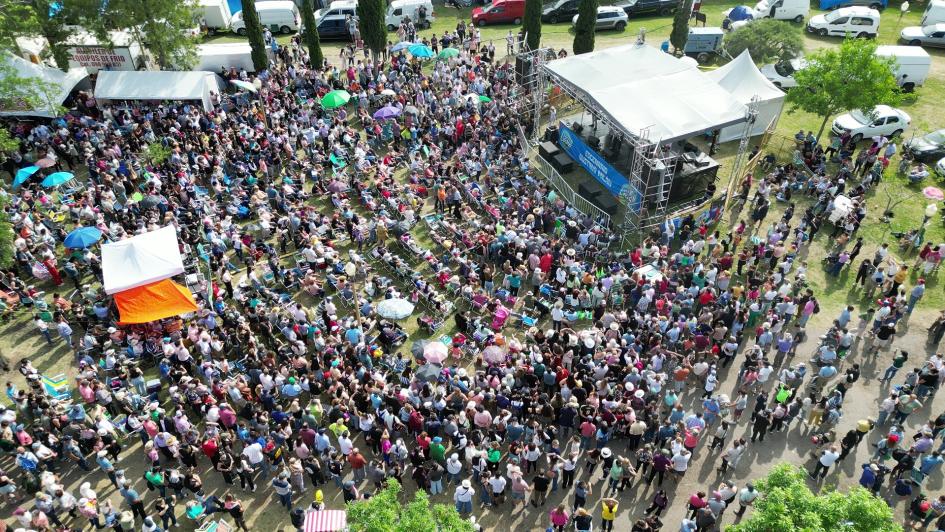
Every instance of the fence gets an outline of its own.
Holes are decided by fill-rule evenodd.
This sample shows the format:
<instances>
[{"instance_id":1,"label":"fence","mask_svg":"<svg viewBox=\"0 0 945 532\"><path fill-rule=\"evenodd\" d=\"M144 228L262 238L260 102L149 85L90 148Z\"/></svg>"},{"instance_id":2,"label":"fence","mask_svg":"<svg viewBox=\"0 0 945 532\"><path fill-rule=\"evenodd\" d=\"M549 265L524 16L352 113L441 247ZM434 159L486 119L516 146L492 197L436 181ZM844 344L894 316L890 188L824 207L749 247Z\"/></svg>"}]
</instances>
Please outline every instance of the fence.
<instances>
[{"instance_id":1,"label":"fence","mask_svg":"<svg viewBox=\"0 0 945 532\"><path fill-rule=\"evenodd\" d=\"M567 203L572 206L580 212L592 218L604 227L610 227L610 215L603 211L595 205L577 193L573 189L560 174L559 172L552 167L548 161L536 154L534 158L534 163L533 167L543 176L562 198Z\"/></svg>"}]
</instances>

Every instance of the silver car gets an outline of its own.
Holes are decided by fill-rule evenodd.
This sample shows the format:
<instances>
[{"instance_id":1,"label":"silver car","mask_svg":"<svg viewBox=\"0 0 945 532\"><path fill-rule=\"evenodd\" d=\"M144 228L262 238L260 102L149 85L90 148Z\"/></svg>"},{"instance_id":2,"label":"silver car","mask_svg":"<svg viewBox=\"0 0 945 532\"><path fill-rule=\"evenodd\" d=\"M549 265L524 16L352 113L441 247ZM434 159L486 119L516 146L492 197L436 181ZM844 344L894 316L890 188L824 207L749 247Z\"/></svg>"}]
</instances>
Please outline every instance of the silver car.
<instances>
[{"instance_id":1,"label":"silver car","mask_svg":"<svg viewBox=\"0 0 945 532\"><path fill-rule=\"evenodd\" d=\"M901 30L900 40L906 44L916 46L945 47L945 23L939 23L922 27L918 26L907 27Z\"/></svg>"},{"instance_id":2,"label":"silver car","mask_svg":"<svg viewBox=\"0 0 945 532\"><path fill-rule=\"evenodd\" d=\"M602 6L598 8L595 30L610 29L614 29L618 31L622 31L627 27L628 16L624 10L615 6ZM576 24L580 15L575 15L572 20L572 24Z\"/></svg>"}]
</instances>

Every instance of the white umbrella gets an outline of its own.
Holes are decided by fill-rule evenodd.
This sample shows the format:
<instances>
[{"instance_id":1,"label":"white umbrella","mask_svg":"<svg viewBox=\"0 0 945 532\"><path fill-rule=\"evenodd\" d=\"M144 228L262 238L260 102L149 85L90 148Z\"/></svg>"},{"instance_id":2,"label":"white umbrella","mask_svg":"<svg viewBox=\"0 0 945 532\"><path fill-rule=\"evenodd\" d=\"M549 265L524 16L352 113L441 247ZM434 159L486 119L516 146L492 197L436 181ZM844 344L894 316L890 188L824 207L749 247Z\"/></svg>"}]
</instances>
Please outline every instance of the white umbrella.
<instances>
[{"instance_id":1,"label":"white umbrella","mask_svg":"<svg viewBox=\"0 0 945 532\"><path fill-rule=\"evenodd\" d=\"M231 80L230 82L241 89L246 90L253 93L257 93L257 89L254 84L241 80Z\"/></svg>"},{"instance_id":2,"label":"white umbrella","mask_svg":"<svg viewBox=\"0 0 945 532\"><path fill-rule=\"evenodd\" d=\"M387 299L378 304L377 308L377 312L382 318L397 320L403 319L411 315L414 309L414 305L407 300L403 299Z\"/></svg>"},{"instance_id":3,"label":"white umbrella","mask_svg":"<svg viewBox=\"0 0 945 532\"><path fill-rule=\"evenodd\" d=\"M424 351L424 356L427 361L432 364L440 364L448 357L448 350L446 345L439 341L433 341L425 346Z\"/></svg>"},{"instance_id":4,"label":"white umbrella","mask_svg":"<svg viewBox=\"0 0 945 532\"><path fill-rule=\"evenodd\" d=\"M397 94L391 89L385 89L380 92L381 95L390 96L394 96Z\"/></svg>"},{"instance_id":5,"label":"white umbrella","mask_svg":"<svg viewBox=\"0 0 945 532\"><path fill-rule=\"evenodd\" d=\"M504 361L506 357L504 351L500 346L492 345L485 348L482 352L483 360L489 363L494 364L498 364Z\"/></svg>"}]
</instances>

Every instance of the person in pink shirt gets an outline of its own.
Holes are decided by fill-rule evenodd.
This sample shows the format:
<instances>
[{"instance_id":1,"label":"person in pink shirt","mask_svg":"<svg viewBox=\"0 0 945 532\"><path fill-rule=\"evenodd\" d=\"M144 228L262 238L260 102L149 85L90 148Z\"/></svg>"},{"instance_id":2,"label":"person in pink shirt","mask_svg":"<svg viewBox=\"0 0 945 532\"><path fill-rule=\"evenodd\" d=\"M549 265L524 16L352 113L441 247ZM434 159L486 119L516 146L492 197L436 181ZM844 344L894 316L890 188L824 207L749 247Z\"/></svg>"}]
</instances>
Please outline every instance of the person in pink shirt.
<instances>
[{"instance_id":1,"label":"person in pink shirt","mask_svg":"<svg viewBox=\"0 0 945 532\"><path fill-rule=\"evenodd\" d=\"M553 527L556 532L564 532L565 528L568 523L570 516L566 510L564 504L560 504L557 508L553 509L549 514L550 519Z\"/></svg>"}]
</instances>

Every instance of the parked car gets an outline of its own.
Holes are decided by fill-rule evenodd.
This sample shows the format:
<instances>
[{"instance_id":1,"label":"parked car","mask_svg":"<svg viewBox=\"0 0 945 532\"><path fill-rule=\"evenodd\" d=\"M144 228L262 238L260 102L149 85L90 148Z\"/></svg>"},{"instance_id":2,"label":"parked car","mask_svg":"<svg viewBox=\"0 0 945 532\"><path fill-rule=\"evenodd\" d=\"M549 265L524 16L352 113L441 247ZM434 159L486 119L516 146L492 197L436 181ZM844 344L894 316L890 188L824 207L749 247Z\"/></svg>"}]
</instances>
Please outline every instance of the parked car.
<instances>
[{"instance_id":1,"label":"parked car","mask_svg":"<svg viewBox=\"0 0 945 532\"><path fill-rule=\"evenodd\" d=\"M878 105L870 112L865 112L861 110L856 110L840 115L834 120L831 131L833 135L840 136L846 132L850 133L854 142L870 137L879 136L894 137L900 135L911 122L910 116L901 110L884 105Z\"/></svg>"},{"instance_id":2,"label":"parked car","mask_svg":"<svg viewBox=\"0 0 945 532\"><path fill-rule=\"evenodd\" d=\"M783 61L776 63L763 66L760 70L763 75L776 86L782 89L792 88L798 86L793 76L797 71L801 70L807 66L807 61L802 58L798 58L787 61Z\"/></svg>"},{"instance_id":3,"label":"parked car","mask_svg":"<svg viewBox=\"0 0 945 532\"><path fill-rule=\"evenodd\" d=\"M888 0L819 0L819 9L826 11L844 7L855 6L866 6L880 11L888 6Z\"/></svg>"},{"instance_id":4,"label":"parked car","mask_svg":"<svg viewBox=\"0 0 945 532\"><path fill-rule=\"evenodd\" d=\"M656 15L665 16L675 12L679 3L673 0L625 0L614 4L614 7L618 7L626 13L628 17L635 17L645 15Z\"/></svg>"},{"instance_id":5,"label":"parked car","mask_svg":"<svg viewBox=\"0 0 945 532\"><path fill-rule=\"evenodd\" d=\"M621 9L615 6L600 6L597 11L596 25L595 30L612 29L619 31L623 31L627 25L628 17L626 13ZM575 15L572 20L572 24L576 24L580 15Z\"/></svg>"},{"instance_id":6,"label":"parked car","mask_svg":"<svg viewBox=\"0 0 945 532\"><path fill-rule=\"evenodd\" d=\"M945 157L945 128L931 133L921 137L916 137L905 142L903 146L904 150L910 152L916 160L929 164L931 164Z\"/></svg>"},{"instance_id":7,"label":"parked car","mask_svg":"<svg viewBox=\"0 0 945 532\"><path fill-rule=\"evenodd\" d=\"M811 17L806 28L808 32L823 36L837 36L844 37L848 35L860 38L873 38L877 37L880 20L880 14L877 10L866 7L844 7L832 12Z\"/></svg>"},{"instance_id":8,"label":"parked car","mask_svg":"<svg viewBox=\"0 0 945 532\"><path fill-rule=\"evenodd\" d=\"M945 47L945 23L940 23L922 27L918 26L905 27L901 32L900 36L900 40L908 45L917 46Z\"/></svg>"},{"instance_id":9,"label":"parked car","mask_svg":"<svg viewBox=\"0 0 945 532\"><path fill-rule=\"evenodd\" d=\"M567 20L577 14L580 0L558 0L543 7L541 18L542 22L552 23L552 24Z\"/></svg>"},{"instance_id":10,"label":"parked car","mask_svg":"<svg viewBox=\"0 0 945 532\"><path fill-rule=\"evenodd\" d=\"M471 16L473 24L480 27L486 26L488 24L511 23L515 25L521 24L525 9L525 0L492 0L491 4L485 7L477 7L472 9Z\"/></svg>"}]
</instances>

